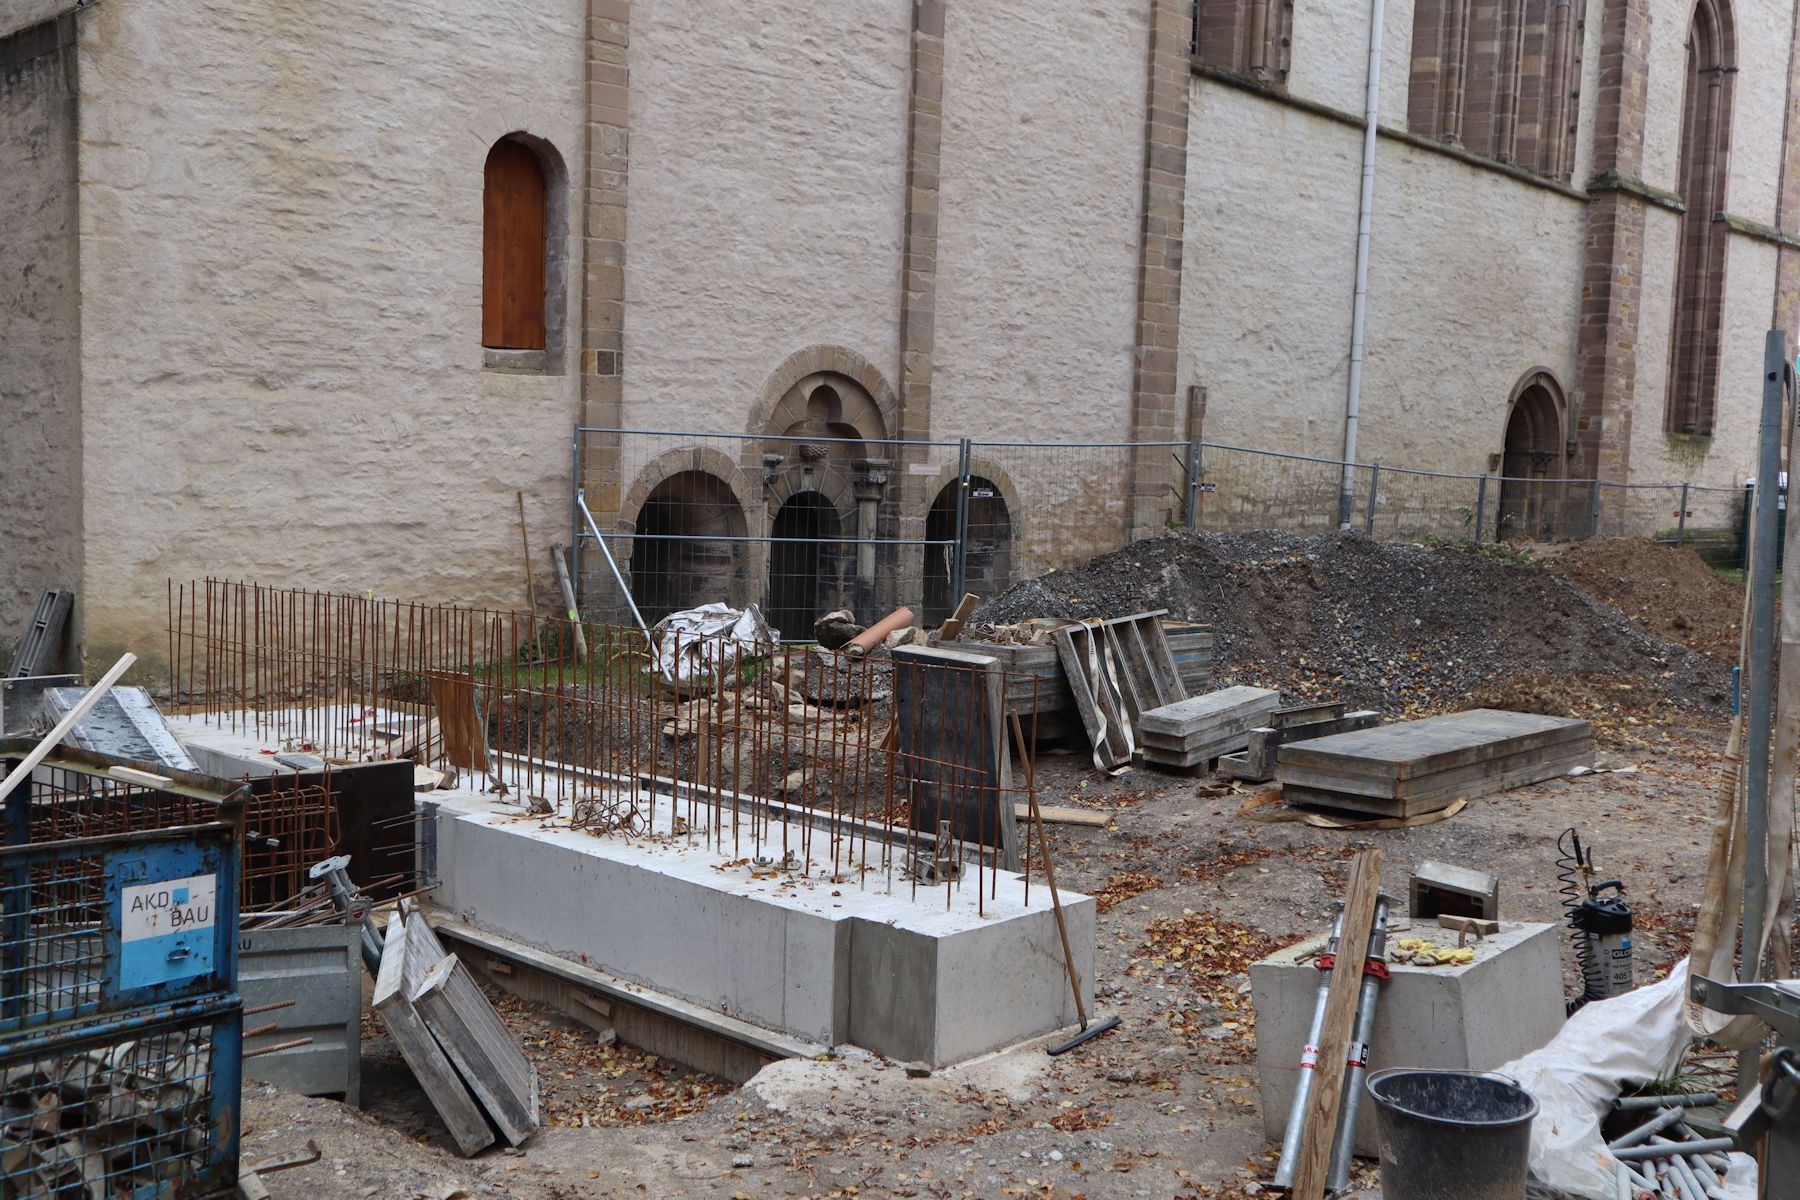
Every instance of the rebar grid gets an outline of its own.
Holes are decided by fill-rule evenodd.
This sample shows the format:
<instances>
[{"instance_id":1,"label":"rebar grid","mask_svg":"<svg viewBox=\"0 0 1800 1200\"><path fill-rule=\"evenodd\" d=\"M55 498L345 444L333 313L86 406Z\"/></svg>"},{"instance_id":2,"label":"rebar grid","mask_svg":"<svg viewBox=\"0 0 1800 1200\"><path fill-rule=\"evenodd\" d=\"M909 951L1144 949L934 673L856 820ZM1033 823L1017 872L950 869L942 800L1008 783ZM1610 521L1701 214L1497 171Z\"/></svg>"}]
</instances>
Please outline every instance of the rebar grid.
<instances>
[{"instance_id":1,"label":"rebar grid","mask_svg":"<svg viewBox=\"0 0 1800 1200\"><path fill-rule=\"evenodd\" d=\"M991 676L968 668L939 668L952 685L939 691L968 711L937 716L954 728L990 728L999 756L942 755L917 724L903 745L894 700L896 663L885 654L858 656L793 645L745 647L726 638L667 632L657 647L661 660L691 664L676 673L657 670L642 631L583 623L586 661L577 661L574 623L530 613L388 600L211 580L168 589L174 700L202 723L258 740L262 749L308 751L339 762L405 756L473 781L544 818L595 834L710 848L734 864L863 884L872 876L959 887L966 873L952 863L972 858L979 892L992 896L1002 842L1000 819L1031 799L1029 782L1002 780L1007 730L987 708ZM1000 679L1025 730L1035 729L1034 676ZM1020 839L1028 862L1034 842L1028 827Z\"/></svg>"},{"instance_id":2,"label":"rebar grid","mask_svg":"<svg viewBox=\"0 0 1800 1200\"><path fill-rule=\"evenodd\" d=\"M135 833L220 820L219 804L199 796L49 763L39 768L32 781L27 839L15 840L9 834L4 845L38 845L71 839ZM262 792L243 792L244 839L240 877L240 904L245 912L283 902L308 887L307 870L336 847L339 834L338 812L327 772L325 784L303 785L296 779L272 778Z\"/></svg>"}]
</instances>

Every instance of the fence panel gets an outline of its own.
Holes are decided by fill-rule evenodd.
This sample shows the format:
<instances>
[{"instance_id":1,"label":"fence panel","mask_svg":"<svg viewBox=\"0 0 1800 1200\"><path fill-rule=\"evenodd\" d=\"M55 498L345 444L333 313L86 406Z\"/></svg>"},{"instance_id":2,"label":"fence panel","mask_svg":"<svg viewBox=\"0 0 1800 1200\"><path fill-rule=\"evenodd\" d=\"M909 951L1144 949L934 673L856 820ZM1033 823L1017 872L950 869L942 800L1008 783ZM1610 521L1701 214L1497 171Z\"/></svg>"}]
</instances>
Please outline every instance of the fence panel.
<instances>
[{"instance_id":1,"label":"fence panel","mask_svg":"<svg viewBox=\"0 0 1800 1200\"><path fill-rule=\"evenodd\" d=\"M591 530L577 506L574 538L585 614L613 622L629 621L628 592L649 623L672 611L719 600L738 608L754 600L786 640L809 640L817 616L840 607L868 622L898 604L911 605L928 624L943 620L965 591L991 597L1020 580L1075 566L1165 526L1215 532L1275 530L1308 535L1346 527L1380 540L1560 541L1600 535L1702 543L1717 560L1731 557L1743 503L1738 489L1446 472L1335 460L1211 442L860 441L850 426L808 423L831 432L762 437L658 431L577 429L576 483L593 514ZM1347 524L1340 516L1349 484Z\"/></svg>"}]
</instances>

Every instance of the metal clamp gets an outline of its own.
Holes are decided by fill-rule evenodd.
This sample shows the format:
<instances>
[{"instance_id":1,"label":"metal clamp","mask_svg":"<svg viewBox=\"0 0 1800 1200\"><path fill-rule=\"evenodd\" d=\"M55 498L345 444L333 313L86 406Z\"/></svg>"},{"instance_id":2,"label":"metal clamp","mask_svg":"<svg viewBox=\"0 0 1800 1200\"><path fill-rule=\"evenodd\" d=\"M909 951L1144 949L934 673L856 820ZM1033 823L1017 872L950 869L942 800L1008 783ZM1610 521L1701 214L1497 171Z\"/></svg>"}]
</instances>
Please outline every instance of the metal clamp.
<instances>
[{"instance_id":1,"label":"metal clamp","mask_svg":"<svg viewBox=\"0 0 1800 1200\"><path fill-rule=\"evenodd\" d=\"M1760 1075L1762 1087L1761 1108L1772 1122L1786 1121L1800 1097L1800 1055L1791 1046L1783 1045L1776 1048L1764 1062Z\"/></svg>"}]
</instances>

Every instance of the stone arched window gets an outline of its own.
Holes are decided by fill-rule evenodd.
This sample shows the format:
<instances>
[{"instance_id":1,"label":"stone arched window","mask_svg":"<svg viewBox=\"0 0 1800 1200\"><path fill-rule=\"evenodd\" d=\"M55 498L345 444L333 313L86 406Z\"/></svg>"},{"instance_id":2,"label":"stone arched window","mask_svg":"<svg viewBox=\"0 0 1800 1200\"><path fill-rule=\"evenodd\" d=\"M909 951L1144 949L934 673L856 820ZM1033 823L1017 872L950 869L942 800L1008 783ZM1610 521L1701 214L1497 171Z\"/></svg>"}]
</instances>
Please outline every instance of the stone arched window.
<instances>
[{"instance_id":1,"label":"stone arched window","mask_svg":"<svg viewBox=\"0 0 1800 1200\"><path fill-rule=\"evenodd\" d=\"M1292 0L1196 0L1191 50L1205 63L1253 76L1266 83L1284 84L1291 68Z\"/></svg>"},{"instance_id":2,"label":"stone arched window","mask_svg":"<svg viewBox=\"0 0 1800 1200\"><path fill-rule=\"evenodd\" d=\"M1551 178L1567 179L1572 171L1585 0L1420 0L1414 9L1411 66L1408 95L1408 125L1412 130Z\"/></svg>"},{"instance_id":3,"label":"stone arched window","mask_svg":"<svg viewBox=\"0 0 1800 1200\"><path fill-rule=\"evenodd\" d=\"M1670 363L1665 426L1668 432L1710 436L1714 431L1720 360L1727 229L1716 217L1724 211L1735 64L1735 36L1731 13L1725 0L1700 0L1694 11L1687 43L1687 72L1683 106L1679 187L1685 209L1681 226L1673 304Z\"/></svg>"},{"instance_id":4,"label":"stone arched window","mask_svg":"<svg viewBox=\"0 0 1800 1200\"><path fill-rule=\"evenodd\" d=\"M566 275L566 255L562 233L566 211L564 176L560 157L548 143L518 132L495 141L485 161L483 187L482 346L501 355L490 355L490 365L539 370L557 370Z\"/></svg>"}]
</instances>

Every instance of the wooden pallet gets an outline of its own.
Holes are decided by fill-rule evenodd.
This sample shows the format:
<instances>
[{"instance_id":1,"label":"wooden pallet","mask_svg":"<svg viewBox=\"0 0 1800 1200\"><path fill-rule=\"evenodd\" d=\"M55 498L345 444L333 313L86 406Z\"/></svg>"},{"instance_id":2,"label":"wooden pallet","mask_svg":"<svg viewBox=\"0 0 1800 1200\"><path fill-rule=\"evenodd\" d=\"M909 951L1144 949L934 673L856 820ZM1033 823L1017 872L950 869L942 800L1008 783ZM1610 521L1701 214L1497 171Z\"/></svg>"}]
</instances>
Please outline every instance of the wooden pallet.
<instances>
[{"instance_id":1,"label":"wooden pallet","mask_svg":"<svg viewBox=\"0 0 1800 1200\"><path fill-rule=\"evenodd\" d=\"M1130 763L1137 746L1135 731L1141 713L1186 699L1178 670L1169 651L1161 622L1165 609L1108 620L1083 622L1052 631L1060 661L1094 752L1095 765L1109 771Z\"/></svg>"}]
</instances>

